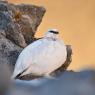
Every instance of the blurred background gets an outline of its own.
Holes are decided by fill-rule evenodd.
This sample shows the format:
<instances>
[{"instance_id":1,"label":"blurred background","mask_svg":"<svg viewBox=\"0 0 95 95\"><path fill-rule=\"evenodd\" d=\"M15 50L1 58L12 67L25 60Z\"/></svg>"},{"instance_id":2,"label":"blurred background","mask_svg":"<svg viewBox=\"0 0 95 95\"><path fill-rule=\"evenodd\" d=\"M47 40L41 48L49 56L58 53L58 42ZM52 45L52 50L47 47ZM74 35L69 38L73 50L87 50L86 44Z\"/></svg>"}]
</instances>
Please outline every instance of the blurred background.
<instances>
[{"instance_id":1,"label":"blurred background","mask_svg":"<svg viewBox=\"0 0 95 95\"><path fill-rule=\"evenodd\" d=\"M95 0L7 0L10 2L14 3L18 3L33 4L41 6L44 6L46 9L47 10L45 15L43 19L43 21L37 31L38 31L36 35L37 37L41 37L47 30L47 29L52 28L58 28L60 31L60 37L64 40L66 44L71 44L73 49L73 61L71 65L70 65L68 69L76 70L77 71L81 69L90 67L94 68L95 64L95 55L94 57L95 51L95 16Z\"/></svg>"}]
</instances>

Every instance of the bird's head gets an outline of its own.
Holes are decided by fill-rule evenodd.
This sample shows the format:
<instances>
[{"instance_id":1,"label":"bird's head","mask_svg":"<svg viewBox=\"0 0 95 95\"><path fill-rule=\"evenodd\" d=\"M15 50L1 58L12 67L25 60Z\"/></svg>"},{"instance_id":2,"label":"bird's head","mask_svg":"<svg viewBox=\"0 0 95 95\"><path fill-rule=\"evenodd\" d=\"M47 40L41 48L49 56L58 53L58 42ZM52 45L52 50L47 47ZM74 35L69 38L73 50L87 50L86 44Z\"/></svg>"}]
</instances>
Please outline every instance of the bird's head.
<instances>
[{"instance_id":1,"label":"bird's head","mask_svg":"<svg viewBox=\"0 0 95 95\"><path fill-rule=\"evenodd\" d=\"M49 29L47 33L46 31L45 38L49 38L54 39L56 40L58 37L59 31L56 29L50 29L50 31Z\"/></svg>"}]
</instances>

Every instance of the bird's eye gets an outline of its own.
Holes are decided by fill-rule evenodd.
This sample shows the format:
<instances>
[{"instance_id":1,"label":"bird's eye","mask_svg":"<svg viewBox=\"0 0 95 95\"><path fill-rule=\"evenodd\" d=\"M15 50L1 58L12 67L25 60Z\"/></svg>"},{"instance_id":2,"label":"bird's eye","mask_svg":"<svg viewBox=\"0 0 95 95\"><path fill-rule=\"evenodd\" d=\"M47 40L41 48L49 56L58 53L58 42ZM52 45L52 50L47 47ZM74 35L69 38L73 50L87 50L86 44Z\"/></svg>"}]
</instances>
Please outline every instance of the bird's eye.
<instances>
[{"instance_id":1,"label":"bird's eye","mask_svg":"<svg viewBox=\"0 0 95 95\"><path fill-rule=\"evenodd\" d=\"M55 34L59 34L59 32L57 31L48 31Z\"/></svg>"}]
</instances>

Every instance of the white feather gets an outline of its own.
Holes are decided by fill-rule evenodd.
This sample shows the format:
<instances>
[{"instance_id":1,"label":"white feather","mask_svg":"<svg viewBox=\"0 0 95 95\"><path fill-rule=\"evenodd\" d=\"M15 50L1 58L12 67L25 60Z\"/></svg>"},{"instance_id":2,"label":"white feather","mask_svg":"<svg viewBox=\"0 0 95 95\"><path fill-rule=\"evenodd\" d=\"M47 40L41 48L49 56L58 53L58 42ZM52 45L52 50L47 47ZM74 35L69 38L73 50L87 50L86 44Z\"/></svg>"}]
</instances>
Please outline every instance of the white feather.
<instances>
[{"instance_id":1,"label":"white feather","mask_svg":"<svg viewBox=\"0 0 95 95\"><path fill-rule=\"evenodd\" d=\"M13 74L13 78L17 76L18 74L22 72L26 69L28 68L28 70L22 74L22 76L28 74L32 74L30 73L37 75L43 75L47 76L52 72L62 66L66 60L67 56L66 46L65 45L63 41L58 39L56 36L58 35L56 34L50 33L48 32L45 36L45 37L34 42L28 46L23 50L19 56L15 66L15 69Z\"/></svg>"}]
</instances>

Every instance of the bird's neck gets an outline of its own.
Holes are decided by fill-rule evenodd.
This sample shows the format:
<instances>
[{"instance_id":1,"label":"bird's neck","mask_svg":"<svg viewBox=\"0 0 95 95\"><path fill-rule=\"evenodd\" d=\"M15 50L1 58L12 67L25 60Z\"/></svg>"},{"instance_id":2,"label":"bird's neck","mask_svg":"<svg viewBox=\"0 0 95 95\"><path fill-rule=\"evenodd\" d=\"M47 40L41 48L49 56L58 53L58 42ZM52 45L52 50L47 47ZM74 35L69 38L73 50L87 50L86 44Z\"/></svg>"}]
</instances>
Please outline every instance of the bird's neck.
<instances>
[{"instance_id":1,"label":"bird's neck","mask_svg":"<svg viewBox=\"0 0 95 95\"><path fill-rule=\"evenodd\" d=\"M50 33L46 33L44 37L45 39L56 40L58 39L58 36L56 34Z\"/></svg>"},{"instance_id":2,"label":"bird's neck","mask_svg":"<svg viewBox=\"0 0 95 95\"><path fill-rule=\"evenodd\" d=\"M58 38L52 37L44 37L44 39L56 41L57 39Z\"/></svg>"}]
</instances>

